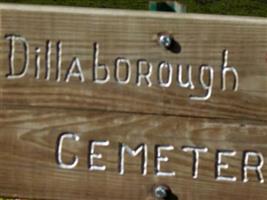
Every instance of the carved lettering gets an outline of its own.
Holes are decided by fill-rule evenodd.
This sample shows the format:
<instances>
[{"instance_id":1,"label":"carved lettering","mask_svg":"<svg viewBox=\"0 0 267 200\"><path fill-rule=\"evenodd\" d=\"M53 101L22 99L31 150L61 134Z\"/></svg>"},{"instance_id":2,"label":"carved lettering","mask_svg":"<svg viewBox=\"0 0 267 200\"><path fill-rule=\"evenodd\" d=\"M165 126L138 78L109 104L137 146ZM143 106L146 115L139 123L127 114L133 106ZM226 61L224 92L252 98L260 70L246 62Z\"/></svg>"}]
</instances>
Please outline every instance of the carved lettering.
<instances>
[{"instance_id":1,"label":"carved lettering","mask_svg":"<svg viewBox=\"0 0 267 200\"><path fill-rule=\"evenodd\" d=\"M170 65L170 64L166 62L163 62L159 64L158 69L158 81L161 87L170 87L170 86L172 82L172 78L173 70L172 65ZM168 72L167 79L167 81L164 81L163 78L163 69L166 68Z\"/></svg>"},{"instance_id":2,"label":"carved lettering","mask_svg":"<svg viewBox=\"0 0 267 200\"><path fill-rule=\"evenodd\" d=\"M67 169L71 169L75 168L79 161L78 155L77 157L76 154L73 158L73 161L70 163L65 163L62 158L63 141L66 139L71 139L75 141L79 141L80 139L80 137L76 134L71 132L67 132L60 135L57 141L56 150L56 161L60 168Z\"/></svg>"},{"instance_id":3,"label":"carved lettering","mask_svg":"<svg viewBox=\"0 0 267 200\"><path fill-rule=\"evenodd\" d=\"M13 35L8 35L5 37L8 41L9 39L9 74L7 74L7 79L19 79L25 76L27 72L29 64L29 45L27 41L24 37ZM16 50L15 47L16 42L19 42L23 47L24 58L24 62L21 68L21 71L16 73L15 70L15 66L14 62L15 58L15 54Z\"/></svg>"},{"instance_id":4,"label":"carved lettering","mask_svg":"<svg viewBox=\"0 0 267 200\"><path fill-rule=\"evenodd\" d=\"M69 67L63 66L62 60L63 48L61 40L59 40L53 46L51 41L47 39L44 54L44 69L41 68L41 52L44 52L40 47L36 47L34 53L34 63L35 71L34 78L39 79L43 78L48 81L53 81L60 82L63 68L68 70L65 73L65 81L69 82L72 77L76 77L80 79L80 82L90 81L95 84L101 84L116 83L119 85L126 85L130 83L130 80L135 79L135 86L139 87L143 86L168 88L173 85L177 87L177 93L180 93L179 89L183 88L191 90L192 94L189 94L189 99L195 101L207 101L212 97L215 79L218 76L221 80L221 91L226 91L226 86L231 83L227 83L227 74L232 75L233 79L233 91L238 91L239 85L239 75L236 67L228 66L228 56L229 52L227 49L222 52L222 63L220 67L220 74L215 74L215 67L204 64L194 67L199 69L195 77L199 80L199 85L193 81L193 67L189 64L186 65L186 70L183 74L183 64L177 64L177 73L173 72L175 63L170 63L166 61L158 60L156 69L153 69L153 66L151 62L142 58L137 58L136 66L133 66L130 60L124 57L117 57L114 61L114 66L109 67L108 65L99 63L99 56L100 50L99 45L96 41L93 46L93 59L92 65L85 69L81 68L80 58L74 57L69 64ZM7 79L16 79L23 78L28 71L30 59L29 44L24 37L13 35L9 35L5 37L9 42L9 74L7 74ZM20 68L15 70L15 65L14 61L16 49L16 44L20 44L23 46L24 62ZM197 89L203 89L203 94L197 94L193 92L197 85ZM88 77L87 74L92 74L92 78ZM55 78L50 76L55 73ZM83 70L91 70L89 71L83 72ZM45 72L44 76L40 73ZM51 54L55 51L55 55ZM51 60L55 58L55 62ZM136 76L133 75L134 72Z\"/></svg>"},{"instance_id":5,"label":"carved lettering","mask_svg":"<svg viewBox=\"0 0 267 200\"><path fill-rule=\"evenodd\" d=\"M127 152L130 156L134 157L138 155L142 152L141 170L141 172L144 176L145 175L147 174L147 170L148 154L147 145L143 144L139 145L138 147L133 150L128 146L124 144L120 144L119 153L120 157L119 158L119 173L120 175L124 175L125 171L125 152Z\"/></svg>"},{"instance_id":6,"label":"carved lettering","mask_svg":"<svg viewBox=\"0 0 267 200\"><path fill-rule=\"evenodd\" d=\"M191 96L190 99L192 100L203 101L207 100L211 97L213 84L214 78L214 71L212 67L211 66L203 65L200 68L200 83L203 89L206 90L206 94L203 96ZM205 71L209 72L208 73L208 79L207 84L204 79Z\"/></svg>"},{"instance_id":7,"label":"carved lettering","mask_svg":"<svg viewBox=\"0 0 267 200\"><path fill-rule=\"evenodd\" d=\"M246 151L245 153L244 151L242 169L243 173L242 176L243 182L247 182L249 181L248 176L248 171L255 171L258 179L260 183L264 183L264 179L263 175L262 170L264 163L264 159L262 154L258 152L250 151ZM257 159L258 163L254 165L250 164L249 163L249 159L253 157Z\"/></svg>"},{"instance_id":8,"label":"carved lettering","mask_svg":"<svg viewBox=\"0 0 267 200\"><path fill-rule=\"evenodd\" d=\"M182 147L182 149L184 152L192 152L193 156L193 162L192 175L194 179L197 179L198 178L198 174L199 160L199 154L202 153L206 153L208 152L208 148L206 147L194 147L186 146Z\"/></svg>"},{"instance_id":9,"label":"carved lettering","mask_svg":"<svg viewBox=\"0 0 267 200\"><path fill-rule=\"evenodd\" d=\"M104 64L99 64L99 45L100 44L96 43L94 45L93 67L93 81L98 84L102 84L107 83L110 79L110 72L108 66ZM101 71L104 72L105 75L104 76L102 79L99 77L99 70L103 70Z\"/></svg>"},{"instance_id":10,"label":"carved lettering","mask_svg":"<svg viewBox=\"0 0 267 200\"><path fill-rule=\"evenodd\" d=\"M130 146L124 143L119 143L118 148L118 153L114 154L114 144L110 145L110 140L90 140L88 147L88 168L90 172L97 171L102 172L107 170L109 162L103 158L102 165L95 164L96 161L102 159L103 155L100 153L96 153L96 148L100 147L111 148L110 150L106 149L106 154L113 154L110 156L118 155L118 159L116 159L118 163L118 175L125 175L125 159L127 155L132 159L138 156L141 158L140 171L140 175L146 176L148 173L148 164L150 163L149 158L154 160L154 175L162 177L171 177L176 176L176 173L179 168L179 162L174 164L175 167L173 171L166 170L166 166L164 171L162 165L167 163L170 157L162 155L165 150L165 153L175 150L175 146L168 144L162 145L158 144L154 145L154 156L148 156L149 152L148 149L148 144L141 143L132 149ZM215 181L237 182L237 177L235 176L225 175L230 166L224 159L236 157L237 151L226 149L222 150L210 150L206 147L202 147L185 145L181 147L181 151L191 153L192 155L192 165L190 166L192 169L192 179L199 179L199 163L201 162L205 167L205 161L210 160L210 158L202 159L203 155L209 151L210 153L215 152L214 160L215 166L213 173L215 173ZM243 153L242 162L239 169L241 173L241 179L244 183L249 181L248 172L255 173L257 178L260 183L264 183L263 169L264 163L264 158L261 152L253 151L245 151ZM77 166L79 159L77 155L73 155L71 162L64 162L62 157L63 143L66 140L72 140L76 142L80 140L80 137L76 134L72 132L67 132L60 135L57 140L56 147L56 162L59 167L63 169L73 169ZM171 155L172 156L178 157L182 155L177 151L173 151ZM69 148L65 143L64 149ZM185 167L184 162L180 167ZM234 164L232 168L236 167Z\"/></svg>"},{"instance_id":11,"label":"carved lettering","mask_svg":"<svg viewBox=\"0 0 267 200\"><path fill-rule=\"evenodd\" d=\"M161 169L161 163L164 162L168 162L169 158L165 156L163 156L161 155L162 151L170 151L174 150L174 147L171 145L157 145L155 148L155 174L158 176L175 176L176 173L174 172L162 172Z\"/></svg>"},{"instance_id":12,"label":"carved lettering","mask_svg":"<svg viewBox=\"0 0 267 200\"><path fill-rule=\"evenodd\" d=\"M52 44L50 40L48 40L46 44L46 48L45 61L45 78L46 80L50 80L51 72L51 48Z\"/></svg>"},{"instance_id":13,"label":"carved lettering","mask_svg":"<svg viewBox=\"0 0 267 200\"><path fill-rule=\"evenodd\" d=\"M57 66L56 70L57 68L56 73L56 81L59 82L60 82L61 78L61 73L62 57L62 42L60 41L58 41L56 45L56 66Z\"/></svg>"},{"instance_id":14,"label":"carved lettering","mask_svg":"<svg viewBox=\"0 0 267 200\"><path fill-rule=\"evenodd\" d=\"M78 77L82 83L83 82L85 81L85 80L83 72L81 66L79 59L76 56L72 61L68 71L66 75L65 81L68 82L69 82L71 77ZM76 68L76 73L75 71Z\"/></svg>"},{"instance_id":15,"label":"carved lettering","mask_svg":"<svg viewBox=\"0 0 267 200\"><path fill-rule=\"evenodd\" d=\"M224 50L223 53L223 62L222 67L221 78L222 90L225 91L226 89L226 74L228 73L232 73L234 79L233 90L236 91L238 90L239 84L239 76L237 71L235 67L228 67L228 56L229 52L228 50Z\"/></svg>"},{"instance_id":16,"label":"carved lettering","mask_svg":"<svg viewBox=\"0 0 267 200\"><path fill-rule=\"evenodd\" d=\"M104 171L106 170L106 166L102 166L94 165L94 159L102 159L102 154L99 154L95 153L95 147L98 146L105 146L103 147L109 146L110 142L106 140L104 141L90 141L89 144L89 152L88 165L88 169L91 171Z\"/></svg>"},{"instance_id":17,"label":"carved lettering","mask_svg":"<svg viewBox=\"0 0 267 200\"><path fill-rule=\"evenodd\" d=\"M222 173L222 169L227 169L229 168L229 164L226 164L222 162L222 157L225 156L231 157L236 155L236 153L235 151L227 150L218 150L216 156L216 167L215 174L216 180L221 181L228 181L233 182L237 180L237 178L233 176L223 176Z\"/></svg>"},{"instance_id":18,"label":"carved lettering","mask_svg":"<svg viewBox=\"0 0 267 200\"><path fill-rule=\"evenodd\" d=\"M125 84L129 83L131 76L131 65L129 60L124 58L118 58L117 60L116 58L115 65L115 74L114 72L115 80L120 84ZM124 80L121 80L120 77L120 68L123 64L126 68L126 75Z\"/></svg>"},{"instance_id":19,"label":"carved lettering","mask_svg":"<svg viewBox=\"0 0 267 200\"><path fill-rule=\"evenodd\" d=\"M191 65L187 65L187 80L188 81L184 82L182 76L183 78L183 71L182 69L183 67L180 63L177 67L177 78L178 86L182 87L183 88L188 88L192 90L195 88L195 87L192 80L192 67Z\"/></svg>"},{"instance_id":20,"label":"carved lettering","mask_svg":"<svg viewBox=\"0 0 267 200\"><path fill-rule=\"evenodd\" d=\"M40 56L41 50L40 48L36 48L35 51L35 77L36 79L40 79L40 67L41 69L40 62Z\"/></svg>"},{"instance_id":21,"label":"carved lettering","mask_svg":"<svg viewBox=\"0 0 267 200\"><path fill-rule=\"evenodd\" d=\"M150 77L152 74L152 64L145 60L138 60L137 65L137 75L136 82L137 86L141 86L142 78L147 83L148 87L151 87L152 85L152 81L151 83ZM144 66L146 66L147 70L147 72L145 73L142 72L143 65Z\"/></svg>"}]
</instances>

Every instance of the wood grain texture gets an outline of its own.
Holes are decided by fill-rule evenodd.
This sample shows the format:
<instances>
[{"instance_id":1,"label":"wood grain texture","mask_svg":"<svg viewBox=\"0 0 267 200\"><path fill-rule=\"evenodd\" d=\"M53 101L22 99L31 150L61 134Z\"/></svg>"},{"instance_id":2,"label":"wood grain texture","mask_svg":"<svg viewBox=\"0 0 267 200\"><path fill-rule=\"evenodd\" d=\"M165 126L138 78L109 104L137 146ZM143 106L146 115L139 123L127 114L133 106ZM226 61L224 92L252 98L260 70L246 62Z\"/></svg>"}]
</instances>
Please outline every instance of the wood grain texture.
<instances>
[{"instance_id":1,"label":"wood grain texture","mask_svg":"<svg viewBox=\"0 0 267 200\"><path fill-rule=\"evenodd\" d=\"M188 14L184 15L129 11L37 6L29 6L0 4L0 87L0 196L34 199L77 199L118 200L122 199L133 200L141 199L150 200L155 199L152 190L156 184L167 184L179 200L232 199L266 200L266 183L260 184L253 172L249 174L250 179L248 183L243 183L241 177L243 151L254 151L261 152L266 160L267 122L267 79L266 58L267 52L266 19L260 18L230 17ZM8 41L4 37L8 34L19 35L26 38L30 46L30 61L28 73L22 79L7 80L9 51ZM193 68L193 79L196 89L192 90L178 88L175 82L168 88L162 88L157 83L157 68L160 61L169 61L175 68L177 64L191 64ZM120 143L124 143L133 148L143 143L148 145L148 174L144 177L140 172L140 158L131 159L127 156L124 177L118 174L118 152ZM78 166L72 170L60 169L55 159L56 140L61 133L69 131L77 133L81 138L79 142L69 141L64 142L63 154L64 160L70 160L73 154L79 156ZM203 89L199 83L198 71L201 64L208 64L214 67L215 75L212 97L206 101L200 102L189 100L189 95L203 95ZM240 80L238 92L233 92L231 88L233 82L230 76L227 77L227 90L222 92L220 74L222 62L222 52L225 48L229 50L229 65L237 68ZM99 63L108 65L112 76L109 82L103 85L92 83L93 45L96 41L100 46ZM106 172L92 172L88 170L88 145L90 140L110 140L110 146L96 148L104 157L96 163L108 166ZM224 161L230 164L229 169L223 171L223 174L237 177L237 181L233 183L216 181L215 176L216 151L221 149L235 150L238 154L231 158L224 157ZM176 177L159 177L154 174L154 147L161 144L173 145L175 149L166 153L170 160L163 164L163 170L176 172ZM119 85L114 78L114 60L119 57L127 57L131 62L132 77L129 84ZM140 87L136 86L136 64L139 59L146 59L153 64L152 87L148 87L143 81ZM204 146L209 149L208 153L201 155L198 180L192 180L192 155L181 150L183 145ZM167 31L180 43L182 50L179 54L175 54L161 47L155 39L156 34ZM63 79L74 57L79 58L85 79L84 84L74 77L67 84ZM55 48L58 40L62 41L62 82L55 81L56 52ZM48 39L52 42L51 61L51 81L44 80L45 48ZM34 75L35 50L38 46L40 49L41 79L35 80ZM20 66L23 62L23 50L20 45L16 45L15 65ZM264 177L267 177L265 164L262 170Z\"/></svg>"},{"instance_id":2,"label":"wood grain texture","mask_svg":"<svg viewBox=\"0 0 267 200\"><path fill-rule=\"evenodd\" d=\"M24 198L37 199L122 199L136 200L145 199L154 199L151 188L156 184L167 184L180 199L192 200L213 199L223 200L230 199L264 200L266 196L266 183L260 184L253 173L250 174L250 181L246 183L241 182L241 159L243 150L253 150L262 152L266 159L267 152L266 145L267 125L244 125L227 121L186 118L146 115L113 113L105 112L57 111L42 109L24 109L20 110L7 109L0 111L0 120L1 134L0 195ZM118 146L119 142L127 144L133 148L142 143L146 143L148 147L148 176L142 176L140 172L140 158L130 159L126 156L125 176L118 175ZM55 161L55 147L57 138L59 134L68 131L77 132L81 138L79 142L75 142L66 140L63 151L65 161L69 160L73 154L79 155L80 161L78 166L71 170L60 169ZM233 183L215 181L214 176L215 152L219 149L231 149L237 151L237 156L230 158L224 157L223 161L230 164L230 169L222 171L224 175L236 176L238 180ZM172 144L176 150L162 153L169 157L169 163L162 163L162 170L168 171L172 170L176 171L176 177L158 177L153 174L154 166L154 148L155 144ZM106 172L90 172L87 167L88 145L89 140L110 140L110 147L96 147L97 153L103 154L103 159L95 162L97 164L105 164L107 168ZM182 145L203 146L209 147L209 153L200 155L199 179L192 180L192 155L181 151ZM266 164L263 169L264 175L266 176Z\"/></svg>"},{"instance_id":3,"label":"wood grain texture","mask_svg":"<svg viewBox=\"0 0 267 200\"><path fill-rule=\"evenodd\" d=\"M0 60L1 64L0 77L1 104L5 105L70 108L84 110L92 109L125 112L187 116L257 121L267 121L266 106L267 100L266 93L267 77L266 62L267 44L266 27L267 21L263 18L230 17L202 15L183 15L143 12L51 7L19 6L1 5L1 27ZM52 73L51 77L55 77L55 44L58 40L62 40L62 76L63 78L74 56L79 57L86 79L84 84L73 77L69 83L62 82L58 83L54 80L47 81L42 78L38 81L34 79L34 48L41 47L41 67L44 68L45 40L52 40ZM107 84L97 85L92 82L93 42L98 42L100 46L100 63L108 64L113 76L114 60L119 57L125 57L131 60L132 66L132 77L129 84L122 86L117 84L113 77ZM25 77L17 80L7 80L5 76L8 72L8 42L3 38L7 34L18 34L26 38L30 45L30 60L29 71ZM169 89L157 86L156 70L159 62L166 60L175 66L179 64L191 64L193 68L193 80L197 90L180 89L174 82ZM208 101L198 102L189 100L189 95L203 95L204 91L199 84L198 70L200 64L208 64L214 67L215 73L215 81L212 96ZM227 77L227 89L224 93L220 89L220 70L222 62L222 49L229 49L229 66L236 66L240 79L238 92L233 92L231 75ZM136 61L141 58L146 59L153 64L153 70L152 81L154 85L150 88L143 82L140 88L135 85ZM181 44L182 52L178 54L172 53L159 46L153 38L157 33L165 31L172 33L175 39ZM18 53L15 60L17 67L23 61L21 48L17 47Z\"/></svg>"}]
</instances>

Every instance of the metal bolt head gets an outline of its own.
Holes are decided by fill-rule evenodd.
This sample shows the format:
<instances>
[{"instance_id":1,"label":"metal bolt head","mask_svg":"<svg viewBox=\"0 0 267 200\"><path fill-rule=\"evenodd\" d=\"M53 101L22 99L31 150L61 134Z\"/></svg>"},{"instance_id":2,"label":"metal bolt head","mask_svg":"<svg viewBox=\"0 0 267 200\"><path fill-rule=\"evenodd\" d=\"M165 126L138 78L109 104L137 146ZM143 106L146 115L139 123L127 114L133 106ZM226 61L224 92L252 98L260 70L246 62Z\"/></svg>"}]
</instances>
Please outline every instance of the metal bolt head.
<instances>
[{"instance_id":1,"label":"metal bolt head","mask_svg":"<svg viewBox=\"0 0 267 200\"><path fill-rule=\"evenodd\" d=\"M170 46L172 41L172 39L170 35L164 34L165 35L160 35L159 39L159 43L166 48Z\"/></svg>"},{"instance_id":2,"label":"metal bolt head","mask_svg":"<svg viewBox=\"0 0 267 200\"><path fill-rule=\"evenodd\" d=\"M167 196L167 189L168 191L167 187L160 185L162 186L157 186L154 190L154 194L156 198L161 199L168 197Z\"/></svg>"}]
</instances>

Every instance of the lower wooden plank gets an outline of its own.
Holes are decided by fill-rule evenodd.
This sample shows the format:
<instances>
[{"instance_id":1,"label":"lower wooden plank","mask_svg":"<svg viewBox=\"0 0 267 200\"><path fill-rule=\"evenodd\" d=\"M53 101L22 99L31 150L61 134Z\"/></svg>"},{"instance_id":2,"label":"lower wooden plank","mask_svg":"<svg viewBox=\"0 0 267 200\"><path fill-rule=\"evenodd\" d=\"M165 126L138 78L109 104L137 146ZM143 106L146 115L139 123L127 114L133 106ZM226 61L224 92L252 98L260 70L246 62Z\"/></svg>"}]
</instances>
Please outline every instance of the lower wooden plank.
<instances>
[{"instance_id":1,"label":"lower wooden plank","mask_svg":"<svg viewBox=\"0 0 267 200\"><path fill-rule=\"evenodd\" d=\"M39 109L10 109L0 108L0 195L16 198L45 199L79 199L116 200L125 199L129 200L154 199L153 192L154 185L163 184L169 186L178 200L204 200L215 199L220 200L231 199L266 200L267 191L266 183L261 183L253 171L248 173L249 180L246 184L242 180L242 157L245 151L255 151L261 153L266 160L267 152L267 125L247 125L226 121L145 115L102 112L86 112ZM147 175L142 175L140 170L141 156L131 157L125 153L125 175L119 175L119 143L125 144L133 149L141 144L146 144L148 149L148 156ZM71 161L74 154L79 157L78 165L72 169L61 169L57 163L55 155L59 134L74 131L80 138L79 142L67 138L63 144L63 161L67 163ZM238 179L233 182L215 180L216 154L217 150L236 150L236 156L222 156L222 163L229 164L229 169L222 170L222 176L234 176ZM173 171L177 174L172 177L160 177L155 174L155 149L156 145L172 145L175 149L171 151L162 151L162 156L167 156L170 161L161 163L161 171ZM101 141L105 140L110 141L109 146L96 146L95 153L101 153L103 158L94 160L94 165L106 165L106 172L88 170L89 141ZM207 147L209 152L200 154L198 173L198 179L192 179L192 153L181 151L183 146ZM261 168L263 179L266 175L266 165ZM249 159L250 165L257 165L257 159Z\"/></svg>"}]
</instances>

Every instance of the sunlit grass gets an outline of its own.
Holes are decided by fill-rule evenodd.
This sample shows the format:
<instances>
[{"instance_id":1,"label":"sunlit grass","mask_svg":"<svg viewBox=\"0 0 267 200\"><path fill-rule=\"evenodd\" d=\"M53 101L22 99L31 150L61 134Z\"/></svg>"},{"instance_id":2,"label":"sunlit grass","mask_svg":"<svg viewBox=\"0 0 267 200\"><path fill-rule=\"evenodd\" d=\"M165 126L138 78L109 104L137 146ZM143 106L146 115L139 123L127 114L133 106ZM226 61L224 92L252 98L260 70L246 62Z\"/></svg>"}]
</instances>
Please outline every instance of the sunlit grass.
<instances>
[{"instance_id":1,"label":"sunlit grass","mask_svg":"<svg viewBox=\"0 0 267 200\"><path fill-rule=\"evenodd\" d=\"M260 16L267 17L267 0L206 0L207 3L201 4L196 2L198 0L178 0L183 3L187 6L187 12L198 13L210 13L214 14L235 15L256 16ZM148 10L148 0L0 0L0 2L13 3L39 4L54 5L66 5L87 7L110 8L126 9L141 10Z\"/></svg>"}]
</instances>

